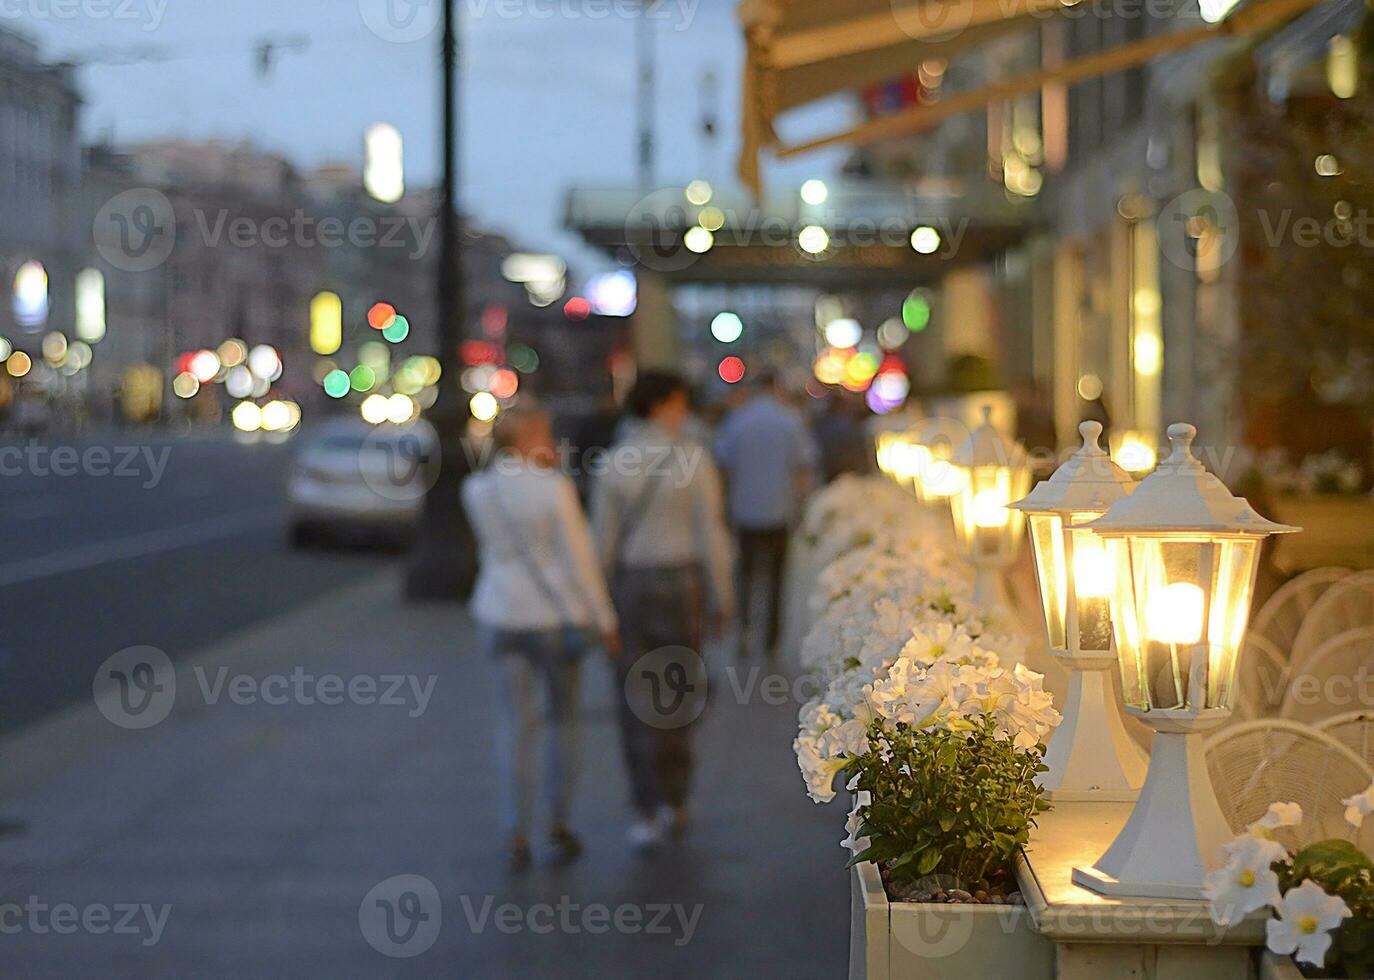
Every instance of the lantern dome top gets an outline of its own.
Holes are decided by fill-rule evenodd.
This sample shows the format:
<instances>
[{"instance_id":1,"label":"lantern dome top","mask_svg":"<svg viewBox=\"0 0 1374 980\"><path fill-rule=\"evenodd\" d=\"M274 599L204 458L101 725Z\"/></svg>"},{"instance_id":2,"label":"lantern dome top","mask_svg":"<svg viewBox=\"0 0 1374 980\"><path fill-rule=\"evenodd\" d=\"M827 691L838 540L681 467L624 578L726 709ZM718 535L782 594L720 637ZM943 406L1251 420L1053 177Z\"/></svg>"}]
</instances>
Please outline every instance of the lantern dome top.
<instances>
[{"instance_id":1,"label":"lantern dome top","mask_svg":"<svg viewBox=\"0 0 1374 980\"><path fill-rule=\"evenodd\" d=\"M1084 443L1050 478L1037 485L1028 496L1008 506L1022 511L1063 513L1082 512L1103 512L1134 490L1137 484L1125 471L1115 464L1098 442L1104 427L1097 421L1085 421L1078 427Z\"/></svg>"},{"instance_id":2,"label":"lantern dome top","mask_svg":"<svg viewBox=\"0 0 1374 980\"><path fill-rule=\"evenodd\" d=\"M1013 468L1021 468L1027 466L1027 454L1019 443L1008 442L991 423L992 405L983 405L982 410L983 422L970 436L953 451L950 461L957 466L972 468L987 466L999 466Z\"/></svg>"},{"instance_id":3,"label":"lantern dome top","mask_svg":"<svg viewBox=\"0 0 1374 980\"><path fill-rule=\"evenodd\" d=\"M1302 529L1269 521L1253 510L1245 499L1233 495L1219 478L1207 471L1192 453L1191 446L1197 431L1193 425L1177 422L1167 429L1172 451L1153 473L1140 482L1134 492L1114 503L1102 517L1084 525L1104 534L1151 533L1189 533L1260 536L1294 532Z\"/></svg>"}]
</instances>

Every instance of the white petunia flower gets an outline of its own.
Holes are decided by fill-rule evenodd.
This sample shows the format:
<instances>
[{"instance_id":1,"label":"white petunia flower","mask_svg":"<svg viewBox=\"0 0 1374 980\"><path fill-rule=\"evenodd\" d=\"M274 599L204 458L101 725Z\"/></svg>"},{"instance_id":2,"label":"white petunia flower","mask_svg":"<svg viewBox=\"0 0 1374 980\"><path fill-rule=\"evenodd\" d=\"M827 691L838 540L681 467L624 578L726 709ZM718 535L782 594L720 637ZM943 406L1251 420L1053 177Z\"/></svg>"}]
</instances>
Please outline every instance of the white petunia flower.
<instances>
[{"instance_id":1,"label":"white petunia flower","mask_svg":"<svg viewBox=\"0 0 1374 980\"><path fill-rule=\"evenodd\" d=\"M871 793L866 790L855 792L855 798L854 806L847 818L846 825L847 836L841 841L841 845L849 849L853 855L861 853L869 847L871 842L869 837L857 837L863 823L859 810L871 804Z\"/></svg>"},{"instance_id":2,"label":"white petunia flower","mask_svg":"<svg viewBox=\"0 0 1374 980\"><path fill-rule=\"evenodd\" d=\"M1346 808L1344 815L1346 820L1353 826L1357 828L1362 827L1365 818L1374 812L1374 783L1362 793L1342 800Z\"/></svg>"},{"instance_id":3,"label":"white petunia flower","mask_svg":"<svg viewBox=\"0 0 1374 980\"><path fill-rule=\"evenodd\" d=\"M1271 804L1265 815L1249 826L1248 832L1253 835L1263 837L1269 837L1275 829L1297 826L1303 821L1303 811L1299 804L1291 802L1279 802Z\"/></svg>"},{"instance_id":4,"label":"white petunia flower","mask_svg":"<svg viewBox=\"0 0 1374 980\"><path fill-rule=\"evenodd\" d=\"M1279 918L1266 923L1267 944L1270 951L1282 955L1296 954L1297 962L1322 967L1332 940L1330 933L1353 914L1341 897L1328 895L1314 882L1308 880L1285 893L1277 906Z\"/></svg>"},{"instance_id":5,"label":"white petunia flower","mask_svg":"<svg viewBox=\"0 0 1374 980\"><path fill-rule=\"evenodd\" d=\"M1203 893L1208 902L1213 922L1227 927L1237 924L1249 913L1266 906L1275 905L1280 901L1279 880L1271 865L1282 857L1282 848L1270 841L1254 837L1241 837L1227 848L1231 861L1225 867L1209 873L1205 879Z\"/></svg>"}]
</instances>

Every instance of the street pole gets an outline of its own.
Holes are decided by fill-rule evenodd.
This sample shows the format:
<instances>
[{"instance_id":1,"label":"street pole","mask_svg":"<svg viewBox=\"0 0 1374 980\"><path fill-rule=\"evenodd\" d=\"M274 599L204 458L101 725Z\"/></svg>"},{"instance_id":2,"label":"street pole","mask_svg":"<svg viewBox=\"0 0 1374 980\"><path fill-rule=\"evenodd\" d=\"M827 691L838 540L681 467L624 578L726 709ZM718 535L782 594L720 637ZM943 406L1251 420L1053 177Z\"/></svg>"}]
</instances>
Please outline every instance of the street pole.
<instances>
[{"instance_id":1,"label":"street pole","mask_svg":"<svg viewBox=\"0 0 1374 980\"><path fill-rule=\"evenodd\" d=\"M649 16L649 5L647 1L640 6L640 14L636 27L637 49L637 106L638 128L638 178L641 192L646 194L651 191L654 178L656 81L654 36L652 23Z\"/></svg>"},{"instance_id":2,"label":"street pole","mask_svg":"<svg viewBox=\"0 0 1374 980\"><path fill-rule=\"evenodd\" d=\"M461 368L459 354L464 332L464 307L458 188L459 145L457 0L445 0L442 36L442 78L443 172L439 222L441 243L436 285L438 318L439 359L442 366L440 394L430 418L439 433L440 457L434 482L427 494L418 535L408 557L405 591L407 599L461 601L470 593L476 570L475 542L461 505L461 484L472 468L463 444L469 414L460 382Z\"/></svg>"}]
</instances>

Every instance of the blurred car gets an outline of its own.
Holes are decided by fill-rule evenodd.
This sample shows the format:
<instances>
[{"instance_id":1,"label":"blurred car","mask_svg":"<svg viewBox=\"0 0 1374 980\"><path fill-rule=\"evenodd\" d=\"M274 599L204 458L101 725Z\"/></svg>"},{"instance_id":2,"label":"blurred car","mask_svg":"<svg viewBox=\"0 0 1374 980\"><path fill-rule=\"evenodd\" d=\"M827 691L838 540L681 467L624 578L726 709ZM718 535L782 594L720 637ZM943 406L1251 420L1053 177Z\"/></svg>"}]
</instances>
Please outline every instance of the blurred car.
<instances>
[{"instance_id":1,"label":"blurred car","mask_svg":"<svg viewBox=\"0 0 1374 980\"><path fill-rule=\"evenodd\" d=\"M372 425L362 421L337 420L301 434L297 445L301 446L289 472L287 492L291 542L300 547L325 537L382 537L395 542L409 541L417 528L426 492L431 486L438 467L438 438L432 426L422 420L402 425Z\"/></svg>"}]
</instances>

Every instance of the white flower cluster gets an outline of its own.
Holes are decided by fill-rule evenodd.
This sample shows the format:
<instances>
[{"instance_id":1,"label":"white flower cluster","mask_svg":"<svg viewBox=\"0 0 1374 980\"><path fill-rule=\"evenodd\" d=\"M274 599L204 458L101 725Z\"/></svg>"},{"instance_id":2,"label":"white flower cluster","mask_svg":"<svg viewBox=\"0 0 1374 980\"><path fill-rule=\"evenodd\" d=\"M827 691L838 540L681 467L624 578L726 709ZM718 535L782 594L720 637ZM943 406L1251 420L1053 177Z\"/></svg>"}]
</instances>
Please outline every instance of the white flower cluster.
<instances>
[{"instance_id":1,"label":"white flower cluster","mask_svg":"<svg viewBox=\"0 0 1374 980\"><path fill-rule=\"evenodd\" d=\"M1279 879L1271 865L1289 860L1287 849L1272 837L1274 830L1299 825L1304 817L1301 806L1295 803L1276 803L1243 834L1226 845L1227 865L1207 875L1204 890L1214 922L1227 928L1241 921L1246 915L1264 908L1273 908L1277 916L1265 924L1268 950L1280 955L1294 955L1297 961L1321 968L1332 942L1331 933L1354 914L1341 897L1327 894L1319 884L1307 879L1280 895ZM1374 809L1374 784L1364 792L1342 801L1346 806L1345 818L1357 829Z\"/></svg>"},{"instance_id":2,"label":"white flower cluster","mask_svg":"<svg viewBox=\"0 0 1374 980\"><path fill-rule=\"evenodd\" d=\"M867 730L872 721L972 729L983 718L992 718L998 734L1024 749L1042 742L1059 719L1039 676L1021 666L1022 640L1003 634L972 606L969 574L956 556L950 530L886 480L841 479L820 495L808 513L805 527L849 541L868 535L862 544L841 549L819 575L808 605L816 619L803 641L799 660L825 683L823 694L803 707L794 747L810 797L820 803L834 799L834 778L850 761L868 752Z\"/></svg>"}]
</instances>

